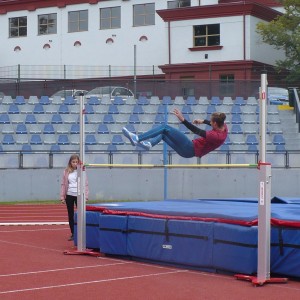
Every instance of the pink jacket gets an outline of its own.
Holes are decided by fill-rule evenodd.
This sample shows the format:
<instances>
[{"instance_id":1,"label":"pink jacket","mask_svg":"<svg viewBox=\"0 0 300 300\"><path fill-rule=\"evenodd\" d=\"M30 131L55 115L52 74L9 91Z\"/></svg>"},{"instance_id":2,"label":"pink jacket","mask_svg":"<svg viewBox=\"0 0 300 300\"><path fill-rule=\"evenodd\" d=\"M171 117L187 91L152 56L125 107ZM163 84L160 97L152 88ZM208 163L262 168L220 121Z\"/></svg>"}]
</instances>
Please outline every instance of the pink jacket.
<instances>
[{"instance_id":1,"label":"pink jacket","mask_svg":"<svg viewBox=\"0 0 300 300\"><path fill-rule=\"evenodd\" d=\"M66 195L68 190L68 184L69 186L68 179L69 172L65 169L63 173L63 175L61 183L60 200L64 200L66 199ZM85 176L85 196L87 201L88 199L89 190L88 187L88 181L86 173Z\"/></svg>"}]
</instances>

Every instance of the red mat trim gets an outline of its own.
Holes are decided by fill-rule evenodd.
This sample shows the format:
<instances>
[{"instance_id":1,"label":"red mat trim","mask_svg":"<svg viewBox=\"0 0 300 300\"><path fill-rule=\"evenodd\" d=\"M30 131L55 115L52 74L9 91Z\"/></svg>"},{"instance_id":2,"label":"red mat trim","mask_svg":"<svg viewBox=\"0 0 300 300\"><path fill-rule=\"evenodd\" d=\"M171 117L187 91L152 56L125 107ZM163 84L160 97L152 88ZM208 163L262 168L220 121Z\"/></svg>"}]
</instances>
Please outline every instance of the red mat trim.
<instances>
[{"instance_id":1,"label":"red mat trim","mask_svg":"<svg viewBox=\"0 0 300 300\"><path fill-rule=\"evenodd\" d=\"M86 211L97 211L109 215L114 215L135 216L153 218L159 219L180 220L187 220L207 222L213 222L231 224L235 225L248 226L258 226L258 218L251 221L238 220L219 218L200 217L194 216L179 216L171 215L157 214L140 212L128 211L122 211L105 208L107 207L91 206L86 206ZM292 221L282 220L274 218L271 218L271 225L278 226L283 226L287 227L300 228L300 221Z\"/></svg>"}]
</instances>

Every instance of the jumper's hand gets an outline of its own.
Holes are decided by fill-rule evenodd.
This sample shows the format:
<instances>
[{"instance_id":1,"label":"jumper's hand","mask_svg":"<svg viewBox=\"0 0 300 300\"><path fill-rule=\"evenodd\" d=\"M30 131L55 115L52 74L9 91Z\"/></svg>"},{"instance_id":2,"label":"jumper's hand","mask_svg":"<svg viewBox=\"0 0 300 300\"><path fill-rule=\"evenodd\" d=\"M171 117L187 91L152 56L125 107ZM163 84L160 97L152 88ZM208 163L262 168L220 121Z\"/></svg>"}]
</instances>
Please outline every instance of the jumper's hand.
<instances>
[{"instance_id":1,"label":"jumper's hand","mask_svg":"<svg viewBox=\"0 0 300 300\"><path fill-rule=\"evenodd\" d=\"M194 121L193 119L193 124L203 124L203 121L205 120L199 119L195 119Z\"/></svg>"},{"instance_id":2,"label":"jumper's hand","mask_svg":"<svg viewBox=\"0 0 300 300\"><path fill-rule=\"evenodd\" d=\"M181 111L176 108L173 110L173 112L179 120L179 121L183 122L184 120L184 118L181 112Z\"/></svg>"}]
</instances>

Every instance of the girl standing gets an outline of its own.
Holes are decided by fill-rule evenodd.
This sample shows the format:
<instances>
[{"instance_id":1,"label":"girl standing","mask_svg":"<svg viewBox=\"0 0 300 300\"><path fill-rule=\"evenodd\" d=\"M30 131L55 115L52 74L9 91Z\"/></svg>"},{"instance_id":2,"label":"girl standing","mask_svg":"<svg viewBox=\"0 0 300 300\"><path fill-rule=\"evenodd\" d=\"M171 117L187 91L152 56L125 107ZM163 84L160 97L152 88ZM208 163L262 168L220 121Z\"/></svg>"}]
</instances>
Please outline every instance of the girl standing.
<instances>
[{"instance_id":1,"label":"girl standing","mask_svg":"<svg viewBox=\"0 0 300 300\"><path fill-rule=\"evenodd\" d=\"M79 163L79 157L77 154L73 154L70 158L67 166L63 173L61 184L61 189L60 196L61 202L67 206L69 226L71 231L71 235L69 241L74 240L74 206L77 205L77 167ZM85 185L85 192L86 200L88 200L88 182L86 176Z\"/></svg>"}]
</instances>

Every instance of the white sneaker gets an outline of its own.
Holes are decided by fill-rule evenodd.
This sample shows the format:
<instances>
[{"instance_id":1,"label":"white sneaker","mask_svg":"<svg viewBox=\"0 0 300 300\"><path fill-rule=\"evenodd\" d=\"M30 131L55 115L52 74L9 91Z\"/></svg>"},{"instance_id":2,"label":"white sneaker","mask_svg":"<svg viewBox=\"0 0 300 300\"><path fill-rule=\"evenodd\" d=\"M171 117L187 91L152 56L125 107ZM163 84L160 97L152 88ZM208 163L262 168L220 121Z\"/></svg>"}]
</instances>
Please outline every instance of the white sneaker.
<instances>
[{"instance_id":1,"label":"white sneaker","mask_svg":"<svg viewBox=\"0 0 300 300\"><path fill-rule=\"evenodd\" d=\"M123 134L129 139L132 145L132 146L136 146L138 143L138 136L135 134L127 130L127 128L123 127L122 130Z\"/></svg>"},{"instance_id":2,"label":"white sneaker","mask_svg":"<svg viewBox=\"0 0 300 300\"><path fill-rule=\"evenodd\" d=\"M150 150L152 147L152 145L150 141L140 141L142 142L138 142L137 145L142 148L146 150Z\"/></svg>"}]
</instances>

